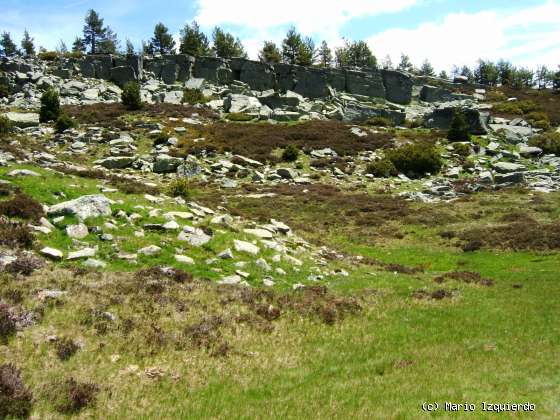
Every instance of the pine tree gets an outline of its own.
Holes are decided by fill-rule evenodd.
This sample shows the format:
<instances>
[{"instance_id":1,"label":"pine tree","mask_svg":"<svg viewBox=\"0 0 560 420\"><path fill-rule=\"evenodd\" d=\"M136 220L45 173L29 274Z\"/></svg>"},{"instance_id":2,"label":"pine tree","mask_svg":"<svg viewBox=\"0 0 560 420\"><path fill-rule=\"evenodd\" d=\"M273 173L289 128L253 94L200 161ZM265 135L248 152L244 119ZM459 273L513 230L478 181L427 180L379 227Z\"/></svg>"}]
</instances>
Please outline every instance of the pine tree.
<instances>
[{"instance_id":1,"label":"pine tree","mask_svg":"<svg viewBox=\"0 0 560 420\"><path fill-rule=\"evenodd\" d=\"M451 125L447 135L448 140L455 142L459 142L470 141L469 127L465 119L464 115L462 111L456 111L454 114Z\"/></svg>"},{"instance_id":2,"label":"pine tree","mask_svg":"<svg viewBox=\"0 0 560 420\"><path fill-rule=\"evenodd\" d=\"M398 70L410 72L413 71L413 66L408 55L401 53L401 59L399 64L397 68Z\"/></svg>"},{"instance_id":3,"label":"pine tree","mask_svg":"<svg viewBox=\"0 0 560 420\"><path fill-rule=\"evenodd\" d=\"M512 82L513 70L512 64L504 60L500 60L497 65L497 68L499 77L499 81L502 85L506 86L507 85L511 85Z\"/></svg>"},{"instance_id":4,"label":"pine tree","mask_svg":"<svg viewBox=\"0 0 560 420\"><path fill-rule=\"evenodd\" d=\"M444 79L449 79L449 77L446 71L444 70L442 70L439 75L439 78Z\"/></svg>"},{"instance_id":5,"label":"pine tree","mask_svg":"<svg viewBox=\"0 0 560 420\"><path fill-rule=\"evenodd\" d=\"M213 45L212 50L217 57L225 58L230 59L228 58L238 57L247 58L247 55L241 42L239 38L234 38L234 36L229 33L224 32L220 27L216 27L213 32Z\"/></svg>"},{"instance_id":6,"label":"pine tree","mask_svg":"<svg viewBox=\"0 0 560 420\"><path fill-rule=\"evenodd\" d=\"M371 51L368 45L365 41L356 41L347 45L348 53L348 64L352 66L361 67L377 67L377 62L376 58Z\"/></svg>"},{"instance_id":7,"label":"pine tree","mask_svg":"<svg viewBox=\"0 0 560 420\"><path fill-rule=\"evenodd\" d=\"M116 54L119 47L119 42L117 38L117 35L109 26L104 29L105 33L104 37L98 42L98 52L101 54Z\"/></svg>"},{"instance_id":8,"label":"pine tree","mask_svg":"<svg viewBox=\"0 0 560 420\"><path fill-rule=\"evenodd\" d=\"M419 71L420 75L433 77L435 76L435 72L432 66L428 60L426 58L423 62L421 67Z\"/></svg>"},{"instance_id":9,"label":"pine tree","mask_svg":"<svg viewBox=\"0 0 560 420\"><path fill-rule=\"evenodd\" d=\"M126 39L126 55L129 56L133 56L135 53L135 49L134 45L131 41L130 39Z\"/></svg>"},{"instance_id":10,"label":"pine tree","mask_svg":"<svg viewBox=\"0 0 560 420\"><path fill-rule=\"evenodd\" d=\"M175 42L173 39L172 35L168 33L168 28L164 24L160 22L155 26L154 31L154 35L150 42L151 46L150 48L152 52L157 52L161 54L170 54L174 52L175 46Z\"/></svg>"},{"instance_id":11,"label":"pine tree","mask_svg":"<svg viewBox=\"0 0 560 420\"><path fill-rule=\"evenodd\" d=\"M56 49L60 54L66 54L68 51L68 49L64 41L61 39Z\"/></svg>"},{"instance_id":12,"label":"pine tree","mask_svg":"<svg viewBox=\"0 0 560 420\"><path fill-rule=\"evenodd\" d=\"M9 32L3 32L3 33L0 39L0 53L8 57L15 56L18 52L16 44L13 41Z\"/></svg>"},{"instance_id":13,"label":"pine tree","mask_svg":"<svg viewBox=\"0 0 560 420\"><path fill-rule=\"evenodd\" d=\"M21 42L21 46L25 56L30 57L35 55L35 49L33 41L27 29L24 32L23 38Z\"/></svg>"},{"instance_id":14,"label":"pine tree","mask_svg":"<svg viewBox=\"0 0 560 420\"><path fill-rule=\"evenodd\" d=\"M306 37L299 46L297 59L296 60L296 65L306 66L310 66L314 64L316 51L314 42L311 37Z\"/></svg>"},{"instance_id":15,"label":"pine tree","mask_svg":"<svg viewBox=\"0 0 560 420\"><path fill-rule=\"evenodd\" d=\"M193 21L191 25L187 24L181 31L181 37L180 52L183 54L187 54L193 56L202 56L209 55L210 51L208 38L200 29L200 28L196 21Z\"/></svg>"},{"instance_id":16,"label":"pine tree","mask_svg":"<svg viewBox=\"0 0 560 420\"><path fill-rule=\"evenodd\" d=\"M386 70L388 70L393 69L393 64L391 58L389 54L387 54L383 60L382 63L382 68Z\"/></svg>"},{"instance_id":17,"label":"pine tree","mask_svg":"<svg viewBox=\"0 0 560 420\"><path fill-rule=\"evenodd\" d=\"M300 34L296 31L295 27L291 27L288 31L285 38L282 43L282 59L284 63L291 64L297 64L299 55L301 51L301 46L303 42Z\"/></svg>"},{"instance_id":18,"label":"pine tree","mask_svg":"<svg viewBox=\"0 0 560 420\"><path fill-rule=\"evenodd\" d=\"M328 46L327 41L323 40L320 47L318 52L319 60L319 65L322 67L330 67L332 63L333 58L331 49Z\"/></svg>"},{"instance_id":19,"label":"pine tree","mask_svg":"<svg viewBox=\"0 0 560 420\"><path fill-rule=\"evenodd\" d=\"M280 63L282 58L281 53L279 49L275 43L271 41L265 41L263 47L259 53L259 61L270 64Z\"/></svg>"},{"instance_id":20,"label":"pine tree","mask_svg":"<svg viewBox=\"0 0 560 420\"><path fill-rule=\"evenodd\" d=\"M82 38L78 37L76 37L72 45L72 52L75 53L85 53L86 49L84 45L84 42Z\"/></svg>"},{"instance_id":21,"label":"pine tree","mask_svg":"<svg viewBox=\"0 0 560 420\"><path fill-rule=\"evenodd\" d=\"M99 17L98 13L94 10L90 9L87 14L85 20L85 24L83 30L83 39L84 45L90 46L90 53L94 54L98 51L97 47L99 42L105 39L106 34L107 30L104 28L103 23L104 23L103 19Z\"/></svg>"}]
</instances>

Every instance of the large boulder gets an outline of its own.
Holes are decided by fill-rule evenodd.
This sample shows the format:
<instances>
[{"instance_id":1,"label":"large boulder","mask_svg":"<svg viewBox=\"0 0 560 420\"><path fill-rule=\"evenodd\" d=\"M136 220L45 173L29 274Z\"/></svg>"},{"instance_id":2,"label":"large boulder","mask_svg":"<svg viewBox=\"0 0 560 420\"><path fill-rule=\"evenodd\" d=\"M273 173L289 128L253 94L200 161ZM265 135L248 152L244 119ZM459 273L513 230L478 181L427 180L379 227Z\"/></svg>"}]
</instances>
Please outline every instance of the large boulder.
<instances>
[{"instance_id":1,"label":"large boulder","mask_svg":"<svg viewBox=\"0 0 560 420\"><path fill-rule=\"evenodd\" d=\"M350 70L346 70L346 87L345 89L348 93L373 97L385 97L385 89L381 75L377 72L369 72Z\"/></svg>"},{"instance_id":2,"label":"large boulder","mask_svg":"<svg viewBox=\"0 0 560 420\"><path fill-rule=\"evenodd\" d=\"M284 92L290 90L294 90L295 83L295 76L293 70L293 66L288 64L280 63L274 65L274 71L276 75L277 85L277 89Z\"/></svg>"},{"instance_id":3,"label":"large boulder","mask_svg":"<svg viewBox=\"0 0 560 420\"><path fill-rule=\"evenodd\" d=\"M470 99L474 98L471 96L452 92L449 90L439 87L432 86L428 85L424 85L420 92L420 100L422 101L431 103L436 102L448 102L456 100Z\"/></svg>"},{"instance_id":4,"label":"large boulder","mask_svg":"<svg viewBox=\"0 0 560 420\"><path fill-rule=\"evenodd\" d=\"M386 94L384 95L388 101L405 105L410 103L412 98L412 90L413 82L410 76L400 71L392 70L387 70L383 69L381 73Z\"/></svg>"},{"instance_id":5,"label":"large boulder","mask_svg":"<svg viewBox=\"0 0 560 420\"><path fill-rule=\"evenodd\" d=\"M215 57L197 57L194 66L193 76L196 78L202 78L211 82L222 84L229 84L233 80L232 76L232 72L228 65L228 63L226 59Z\"/></svg>"},{"instance_id":6,"label":"large boulder","mask_svg":"<svg viewBox=\"0 0 560 420\"><path fill-rule=\"evenodd\" d=\"M488 129L487 125L489 118L489 114L485 112L481 112L477 109L471 108L461 109L457 107L443 107L434 110L431 114L426 117L426 126L430 128L435 128L444 130L448 130L450 128L455 112L459 110L463 112L466 121L469 126L470 133L478 135L483 135L488 133Z\"/></svg>"},{"instance_id":7,"label":"large boulder","mask_svg":"<svg viewBox=\"0 0 560 420\"><path fill-rule=\"evenodd\" d=\"M137 77L134 69L130 66L118 66L111 69L111 74L110 78L113 82L122 87L127 83L132 81L136 81Z\"/></svg>"},{"instance_id":8,"label":"large boulder","mask_svg":"<svg viewBox=\"0 0 560 420\"><path fill-rule=\"evenodd\" d=\"M113 67L113 57L110 55L87 55L80 63L80 70L83 76L102 79L109 80L111 76L111 70Z\"/></svg>"},{"instance_id":9,"label":"large boulder","mask_svg":"<svg viewBox=\"0 0 560 420\"><path fill-rule=\"evenodd\" d=\"M27 113L11 112L3 114L11 123L20 128L33 127L39 125L39 113Z\"/></svg>"},{"instance_id":10,"label":"large boulder","mask_svg":"<svg viewBox=\"0 0 560 420\"><path fill-rule=\"evenodd\" d=\"M232 71L232 76L233 80L237 80L247 84L251 89L263 91L276 88L276 76L273 67L268 64L260 62L247 60L242 58L233 58L230 62L230 67Z\"/></svg>"},{"instance_id":11,"label":"large boulder","mask_svg":"<svg viewBox=\"0 0 560 420\"><path fill-rule=\"evenodd\" d=\"M250 113L259 112L262 107L261 103L257 98L244 95L240 94L229 94L227 98L224 101L224 108L226 112L233 113Z\"/></svg>"},{"instance_id":12,"label":"large boulder","mask_svg":"<svg viewBox=\"0 0 560 420\"><path fill-rule=\"evenodd\" d=\"M130 167L136 158L132 156L112 156L108 157L95 161L94 163L108 169L121 169L125 168Z\"/></svg>"},{"instance_id":13,"label":"large boulder","mask_svg":"<svg viewBox=\"0 0 560 420\"><path fill-rule=\"evenodd\" d=\"M153 172L160 173L169 173L176 172L178 167L183 163L183 159L175 157L170 156L165 154L162 154L157 156L154 162L153 167Z\"/></svg>"},{"instance_id":14,"label":"large boulder","mask_svg":"<svg viewBox=\"0 0 560 420\"><path fill-rule=\"evenodd\" d=\"M269 92L258 97L260 103L267 106L272 109L281 108L288 108L292 109L297 107L300 103L300 98L296 95L288 96L280 94L276 92Z\"/></svg>"},{"instance_id":15,"label":"large boulder","mask_svg":"<svg viewBox=\"0 0 560 420\"><path fill-rule=\"evenodd\" d=\"M362 122L374 117L382 117L390 119L395 125L403 125L405 121L406 116L405 112L381 108L372 107L354 102L350 102L346 107L343 118L344 121L355 122Z\"/></svg>"},{"instance_id":16,"label":"large boulder","mask_svg":"<svg viewBox=\"0 0 560 420\"><path fill-rule=\"evenodd\" d=\"M81 221L91 217L107 216L111 215L111 205L113 201L104 196L105 195L89 195L80 197L76 199L54 205L47 209L47 214L51 216L70 215L76 215Z\"/></svg>"},{"instance_id":17,"label":"large boulder","mask_svg":"<svg viewBox=\"0 0 560 420\"><path fill-rule=\"evenodd\" d=\"M305 97L314 99L328 96L329 92L326 74L324 70L297 66L293 66L294 80L295 84L293 90L297 93Z\"/></svg>"}]
</instances>

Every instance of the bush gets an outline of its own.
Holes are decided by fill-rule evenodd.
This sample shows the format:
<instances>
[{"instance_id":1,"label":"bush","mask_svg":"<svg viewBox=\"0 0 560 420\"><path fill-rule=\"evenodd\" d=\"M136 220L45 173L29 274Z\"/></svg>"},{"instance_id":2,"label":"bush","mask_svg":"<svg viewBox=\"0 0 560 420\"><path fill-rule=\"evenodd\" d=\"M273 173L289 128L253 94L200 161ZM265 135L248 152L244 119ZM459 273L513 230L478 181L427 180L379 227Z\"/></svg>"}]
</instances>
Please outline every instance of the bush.
<instances>
[{"instance_id":1,"label":"bush","mask_svg":"<svg viewBox=\"0 0 560 420\"><path fill-rule=\"evenodd\" d=\"M140 91L140 87L138 83L133 81L130 81L125 84L121 95L121 99L124 106L129 110L138 110L142 108L142 104Z\"/></svg>"},{"instance_id":2,"label":"bush","mask_svg":"<svg viewBox=\"0 0 560 420\"><path fill-rule=\"evenodd\" d=\"M71 357L78 351L79 347L73 340L67 337L62 338L55 342L56 349L56 353L58 357L61 361L66 361Z\"/></svg>"},{"instance_id":3,"label":"bush","mask_svg":"<svg viewBox=\"0 0 560 420\"><path fill-rule=\"evenodd\" d=\"M552 132L548 132L537 136L532 137L529 141L529 145L541 148L545 154L552 154L560 156L560 133Z\"/></svg>"},{"instance_id":4,"label":"bush","mask_svg":"<svg viewBox=\"0 0 560 420\"><path fill-rule=\"evenodd\" d=\"M10 313L8 305L0 301L0 343L6 343L8 338L16 332L16 325Z\"/></svg>"},{"instance_id":5,"label":"bush","mask_svg":"<svg viewBox=\"0 0 560 420\"><path fill-rule=\"evenodd\" d=\"M465 119L464 115L462 111L456 111L454 114L451 125L447 135L447 139L454 142L459 142L470 141L469 127Z\"/></svg>"},{"instance_id":6,"label":"bush","mask_svg":"<svg viewBox=\"0 0 560 420\"><path fill-rule=\"evenodd\" d=\"M541 106L535 102L531 100L525 100L521 101L517 101L498 103L493 106L493 111L506 114L517 115L522 115L530 113L536 111L542 110Z\"/></svg>"},{"instance_id":7,"label":"bush","mask_svg":"<svg viewBox=\"0 0 560 420\"><path fill-rule=\"evenodd\" d=\"M20 218L26 220L38 221L44 214L43 208L41 204L32 198L22 193L17 193L12 199L8 200L0 201L0 215Z\"/></svg>"},{"instance_id":8,"label":"bush","mask_svg":"<svg viewBox=\"0 0 560 420\"><path fill-rule=\"evenodd\" d=\"M390 127L394 126L394 124L392 120L386 117L378 116L370 118L365 122L366 125L382 127Z\"/></svg>"},{"instance_id":9,"label":"bush","mask_svg":"<svg viewBox=\"0 0 560 420\"><path fill-rule=\"evenodd\" d=\"M153 142L153 147L163 144L165 144L167 143L170 136L166 133L162 132L163 133L159 133Z\"/></svg>"},{"instance_id":10,"label":"bush","mask_svg":"<svg viewBox=\"0 0 560 420\"><path fill-rule=\"evenodd\" d=\"M201 103L205 103L209 102L212 98L204 96L202 92L203 91L201 91L197 89L191 89L188 88L184 89L183 94L182 103L193 104Z\"/></svg>"},{"instance_id":11,"label":"bush","mask_svg":"<svg viewBox=\"0 0 560 420\"><path fill-rule=\"evenodd\" d=\"M548 116L545 112L539 111L533 111L524 116L525 120L533 127L542 129L547 130L551 128L550 121Z\"/></svg>"},{"instance_id":12,"label":"bush","mask_svg":"<svg viewBox=\"0 0 560 420\"><path fill-rule=\"evenodd\" d=\"M386 156L393 164L398 171L412 177L416 177L424 175L428 173L435 174L439 172L443 164L440 154L432 144L424 142L408 144L398 148L386 151Z\"/></svg>"},{"instance_id":13,"label":"bush","mask_svg":"<svg viewBox=\"0 0 560 420\"><path fill-rule=\"evenodd\" d=\"M375 176L376 177L384 177L384 178L398 175L398 172L393 163L385 158L380 160L375 161L367 165L366 172Z\"/></svg>"},{"instance_id":14,"label":"bush","mask_svg":"<svg viewBox=\"0 0 560 420\"><path fill-rule=\"evenodd\" d=\"M56 384L55 389L58 392L53 396L56 398L55 407L58 412L65 414L70 414L75 413L84 408L94 403L99 390L98 386L92 383L85 383L77 382L74 378L70 378L61 385Z\"/></svg>"},{"instance_id":15,"label":"bush","mask_svg":"<svg viewBox=\"0 0 560 420\"><path fill-rule=\"evenodd\" d=\"M54 127L57 133L62 133L66 130L72 128L76 128L77 126L77 122L71 118L71 117L64 113L62 113L58 118L55 123Z\"/></svg>"},{"instance_id":16,"label":"bush","mask_svg":"<svg viewBox=\"0 0 560 420\"><path fill-rule=\"evenodd\" d=\"M493 90L486 93L486 99L491 102L499 102L506 101L507 97L503 92L495 90Z\"/></svg>"},{"instance_id":17,"label":"bush","mask_svg":"<svg viewBox=\"0 0 560 420\"><path fill-rule=\"evenodd\" d=\"M291 144L290 144L283 150L282 155L282 160L286 162L293 162L297 160L299 155L299 150L295 145Z\"/></svg>"},{"instance_id":18,"label":"bush","mask_svg":"<svg viewBox=\"0 0 560 420\"><path fill-rule=\"evenodd\" d=\"M25 385L21 377L21 372L12 364L2 364L0 367L0 418L23 418L28 417L31 411L33 397L32 393Z\"/></svg>"},{"instance_id":19,"label":"bush","mask_svg":"<svg viewBox=\"0 0 560 420\"><path fill-rule=\"evenodd\" d=\"M467 157L470 156L471 152L472 152L470 144L466 143L456 143L452 145L455 153L463 157Z\"/></svg>"},{"instance_id":20,"label":"bush","mask_svg":"<svg viewBox=\"0 0 560 420\"><path fill-rule=\"evenodd\" d=\"M56 51L44 51L46 52L42 52L38 53L38 58L42 60L49 61L53 61L59 58L60 56L60 54Z\"/></svg>"},{"instance_id":21,"label":"bush","mask_svg":"<svg viewBox=\"0 0 560 420\"><path fill-rule=\"evenodd\" d=\"M3 136L8 134L12 132L13 130L13 125L11 121L6 117L2 115L0 115L0 136Z\"/></svg>"},{"instance_id":22,"label":"bush","mask_svg":"<svg viewBox=\"0 0 560 420\"><path fill-rule=\"evenodd\" d=\"M226 117L229 121L240 122L244 122L251 121L256 118L255 117L247 114L241 113L231 113L226 116Z\"/></svg>"},{"instance_id":23,"label":"bush","mask_svg":"<svg viewBox=\"0 0 560 420\"><path fill-rule=\"evenodd\" d=\"M190 197L191 193L188 179L184 178L177 178L170 183L167 188L167 193L173 197L181 197L186 199Z\"/></svg>"},{"instance_id":24,"label":"bush","mask_svg":"<svg viewBox=\"0 0 560 420\"><path fill-rule=\"evenodd\" d=\"M10 91L9 86L4 83L0 83L0 98L8 97L10 93Z\"/></svg>"},{"instance_id":25,"label":"bush","mask_svg":"<svg viewBox=\"0 0 560 420\"><path fill-rule=\"evenodd\" d=\"M45 123L51 121L56 121L61 114L61 110L58 92L51 88L44 92L41 98L40 118L40 122Z\"/></svg>"},{"instance_id":26,"label":"bush","mask_svg":"<svg viewBox=\"0 0 560 420\"><path fill-rule=\"evenodd\" d=\"M23 248L28 249L32 247L35 239L29 227L19 223L13 223L2 221L0 224L0 245L4 245L11 248Z\"/></svg>"}]
</instances>

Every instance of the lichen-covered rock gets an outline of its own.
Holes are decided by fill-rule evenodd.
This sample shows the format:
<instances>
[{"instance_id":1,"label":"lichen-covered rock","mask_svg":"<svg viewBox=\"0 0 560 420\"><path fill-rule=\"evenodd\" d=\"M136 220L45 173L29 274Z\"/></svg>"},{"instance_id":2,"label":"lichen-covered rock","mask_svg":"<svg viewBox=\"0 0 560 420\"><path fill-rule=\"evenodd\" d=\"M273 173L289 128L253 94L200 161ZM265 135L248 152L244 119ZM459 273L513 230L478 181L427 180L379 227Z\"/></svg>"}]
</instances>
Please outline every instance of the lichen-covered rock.
<instances>
[{"instance_id":1,"label":"lichen-covered rock","mask_svg":"<svg viewBox=\"0 0 560 420\"><path fill-rule=\"evenodd\" d=\"M103 195L99 194L100 195L88 195L80 197L76 199L54 205L47 209L47 214L51 216L74 215L83 220L92 217L108 216L111 215L111 206L114 202Z\"/></svg>"}]
</instances>

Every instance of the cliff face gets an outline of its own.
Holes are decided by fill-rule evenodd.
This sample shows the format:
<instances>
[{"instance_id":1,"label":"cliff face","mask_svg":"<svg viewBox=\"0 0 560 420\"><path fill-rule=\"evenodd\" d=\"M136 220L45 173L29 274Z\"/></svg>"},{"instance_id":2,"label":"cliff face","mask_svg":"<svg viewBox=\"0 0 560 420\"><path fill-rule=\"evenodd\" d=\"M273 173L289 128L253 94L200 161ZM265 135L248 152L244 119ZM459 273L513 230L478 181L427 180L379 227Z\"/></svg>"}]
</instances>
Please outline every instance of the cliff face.
<instances>
[{"instance_id":1,"label":"cliff face","mask_svg":"<svg viewBox=\"0 0 560 420\"><path fill-rule=\"evenodd\" d=\"M168 84L187 81L192 78L201 78L213 83L226 85L234 81L240 81L249 85L252 89L260 91L272 90L284 92L290 90L308 98L314 99L328 96L330 89L369 97L382 98L398 104L407 104L411 102L413 81L407 74L394 70L313 68L284 64L272 65L240 58L226 59L211 57L193 57L179 54L147 59L139 56L123 57L99 56L87 56L78 63L83 76L112 80L120 84L133 80L142 78L143 72L148 72Z\"/></svg>"}]
</instances>

